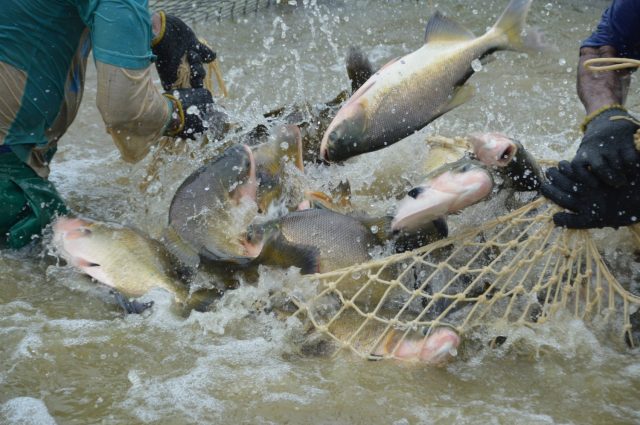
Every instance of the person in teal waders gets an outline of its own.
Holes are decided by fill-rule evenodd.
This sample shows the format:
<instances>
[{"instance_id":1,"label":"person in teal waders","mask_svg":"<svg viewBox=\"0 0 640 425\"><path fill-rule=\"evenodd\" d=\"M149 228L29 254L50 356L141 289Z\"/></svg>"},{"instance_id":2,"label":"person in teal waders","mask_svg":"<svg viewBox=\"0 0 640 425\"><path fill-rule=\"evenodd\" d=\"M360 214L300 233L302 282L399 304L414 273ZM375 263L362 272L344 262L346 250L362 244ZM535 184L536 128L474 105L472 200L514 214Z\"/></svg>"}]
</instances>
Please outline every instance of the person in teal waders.
<instances>
[{"instance_id":1,"label":"person in teal waders","mask_svg":"<svg viewBox=\"0 0 640 425\"><path fill-rule=\"evenodd\" d=\"M136 162L142 159L157 140L163 136L191 138L204 131L203 113L213 102L211 93L203 87L204 65L214 60L217 54L198 40L192 30L180 19L162 12L150 14L147 0L4 0L0 17L0 247L17 249L29 244L56 215L68 213L65 204L53 185L47 180L51 160L55 153L57 144L76 116L82 97L87 59L92 49L97 73L97 105L109 134L126 162ZM178 68L185 55L189 64L191 88L175 88ZM151 68L155 63L165 94L152 84ZM197 107L197 113L184 113L193 106Z\"/></svg>"},{"instance_id":2,"label":"person in teal waders","mask_svg":"<svg viewBox=\"0 0 640 425\"><path fill-rule=\"evenodd\" d=\"M541 186L544 195L569 211L556 213L553 218L556 225L572 228L585 228L618 227L632 225L640 222L640 139L638 120L629 114L624 105L629 88L630 74L629 69L592 72L584 66L585 61L594 58L623 58L640 59L640 0L614 0L605 11L595 32L581 44L576 90L588 114L581 125L584 135L576 155L571 161L561 161L558 166L548 170L549 182Z\"/></svg>"}]
</instances>

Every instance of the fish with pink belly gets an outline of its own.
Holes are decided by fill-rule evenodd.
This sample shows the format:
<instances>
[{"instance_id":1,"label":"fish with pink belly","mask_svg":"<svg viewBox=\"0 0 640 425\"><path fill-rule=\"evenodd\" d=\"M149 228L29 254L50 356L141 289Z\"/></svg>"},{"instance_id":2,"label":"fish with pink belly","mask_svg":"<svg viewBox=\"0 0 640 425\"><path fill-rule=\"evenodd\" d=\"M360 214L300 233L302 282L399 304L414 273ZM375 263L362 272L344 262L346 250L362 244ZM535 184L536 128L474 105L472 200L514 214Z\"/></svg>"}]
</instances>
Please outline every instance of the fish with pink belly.
<instances>
[{"instance_id":1,"label":"fish with pink belly","mask_svg":"<svg viewBox=\"0 0 640 425\"><path fill-rule=\"evenodd\" d=\"M492 175L484 164L469 158L464 158L457 161L443 166L435 170L426 177L423 183L411 189L399 203L391 225L393 231L410 231L419 228L422 224L461 210L482 200L490 195L494 185Z\"/></svg>"},{"instance_id":2,"label":"fish with pink belly","mask_svg":"<svg viewBox=\"0 0 640 425\"><path fill-rule=\"evenodd\" d=\"M303 353L317 355L331 355L344 346L340 344L335 344L335 341L348 341L349 347L355 351L373 360L380 359L393 359L412 363L428 365L442 365L456 357L462 339L455 329L441 325L428 328L419 328L406 331L399 328L388 328L385 323L367 319L353 310L346 309L342 311L338 317L333 319L324 331L319 332L314 327L310 328L301 347ZM383 309L376 312L382 317L388 314L395 316L396 311L387 311ZM368 321L364 326L363 319Z\"/></svg>"},{"instance_id":3,"label":"fish with pink belly","mask_svg":"<svg viewBox=\"0 0 640 425\"><path fill-rule=\"evenodd\" d=\"M202 290L190 295L188 286L178 276L176 259L168 252L162 244L134 228L82 218L59 217L52 225L53 231L52 246L56 254L77 270L88 275L100 283L113 289L116 300L128 313L139 313L153 303L142 304L128 299L140 297L155 287L163 289L173 295L176 302L188 308L202 309L219 295L216 291Z\"/></svg>"},{"instance_id":4,"label":"fish with pink belly","mask_svg":"<svg viewBox=\"0 0 640 425\"><path fill-rule=\"evenodd\" d=\"M425 336L421 337L410 336L397 342L393 341L399 332L391 332L389 336L376 349L372 354L375 356L390 357L401 360L413 362L417 362L432 365L441 365L451 360L457 356L457 349L461 342L460 336L452 329L448 327L438 327Z\"/></svg>"}]
</instances>

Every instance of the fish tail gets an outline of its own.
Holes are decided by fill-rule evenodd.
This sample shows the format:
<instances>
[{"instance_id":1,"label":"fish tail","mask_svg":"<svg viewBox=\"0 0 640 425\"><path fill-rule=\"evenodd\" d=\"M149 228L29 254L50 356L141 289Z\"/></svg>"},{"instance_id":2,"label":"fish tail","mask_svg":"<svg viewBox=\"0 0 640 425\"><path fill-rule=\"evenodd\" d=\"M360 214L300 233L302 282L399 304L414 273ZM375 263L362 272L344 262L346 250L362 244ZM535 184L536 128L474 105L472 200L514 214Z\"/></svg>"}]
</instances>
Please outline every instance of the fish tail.
<instances>
[{"instance_id":1,"label":"fish tail","mask_svg":"<svg viewBox=\"0 0 640 425\"><path fill-rule=\"evenodd\" d=\"M499 34L506 36L506 43L502 44L498 47L500 49L522 51L536 51L547 50L549 46L543 41L543 35L539 30L532 28L526 26L525 20L533 0L511 0L502 14L492 29Z\"/></svg>"}]
</instances>

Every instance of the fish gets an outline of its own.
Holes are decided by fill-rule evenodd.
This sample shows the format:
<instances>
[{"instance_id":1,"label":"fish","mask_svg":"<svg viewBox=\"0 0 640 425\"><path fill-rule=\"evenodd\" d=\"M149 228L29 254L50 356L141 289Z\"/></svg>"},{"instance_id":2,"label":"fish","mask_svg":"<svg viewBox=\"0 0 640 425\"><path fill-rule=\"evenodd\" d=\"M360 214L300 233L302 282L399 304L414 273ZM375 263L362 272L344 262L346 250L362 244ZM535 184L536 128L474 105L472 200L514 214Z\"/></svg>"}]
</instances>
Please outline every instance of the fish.
<instances>
[{"instance_id":1,"label":"fish","mask_svg":"<svg viewBox=\"0 0 640 425\"><path fill-rule=\"evenodd\" d=\"M490 195L494 186L493 176L483 163L467 158L463 158L455 162L443 165L426 176L425 180L419 185L409 190L406 196L399 201L391 225L392 231L412 231L436 219L458 211L482 200Z\"/></svg>"},{"instance_id":2,"label":"fish","mask_svg":"<svg viewBox=\"0 0 640 425\"><path fill-rule=\"evenodd\" d=\"M475 156L483 163L494 168L503 178L507 185L515 191L530 191L539 189L542 181L542 174L538 163L520 142L501 133L493 132L473 133L469 135L468 139L473 148Z\"/></svg>"},{"instance_id":3,"label":"fish","mask_svg":"<svg viewBox=\"0 0 640 425\"><path fill-rule=\"evenodd\" d=\"M396 243L396 238L401 238L403 248L418 246L419 242L426 243L447 236L447 227L443 220L423 225L411 235L391 231L392 216L373 217L360 213L343 214L324 208L291 212L277 219L249 226L246 236L245 246L247 254L254 259L247 263L247 268L263 265L285 268L298 267L301 274L325 273L361 264L372 260L376 248ZM335 288L346 299L356 298L356 302L361 305L375 305L382 300L390 286L364 275L358 276L352 274L351 278L341 279ZM392 280L393 268L387 268L380 273ZM375 273L374 268L370 272Z\"/></svg>"},{"instance_id":4,"label":"fish","mask_svg":"<svg viewBox=\"0 0 640 425\"><path fill-rule=\"evenodd\" d=\"M424 43L422 47L403 57L395 59L386 64L359 88L341 108L323 135L319 156L327 162L343 161L353 156L381 149L397 142L422 128L443 114L467 102L475 93L471 85L464 85L474 72L472 62L479 60L498 50L544 50L541 33L529 28L523 37L526 16L533 0L511 0L496 24L479 38L457 23L438 12L433 15L426 26Z\"/></svg>"},{"instance_id":5,"label":"fish","mask_svg":"<svg viewBox=\"0 0 640 425\"><path fill-rule=\"evenodd\" d=\"M351 187L349 181L344 179L331 188L330 194L317 190L305 190L303 194L303 200L298 206L298 210L311 209L311 208L328 209L338 213L347 214L354 212L354 207L351 202Z\"/></svg>"},{"instance_id":6,"label":"fish","mask_svg":"<svg viewBox=\"0 0 640 425\"><path fill-rule=\"evenodd\" d=\"M353 217L370 229L376 229L377 240L382 244L387 242L391 243L396 253L412 250L448 236L448 226L445 217L439 217L410 229L391 230L391 224L393 216L387 215L379 217L369 215L355 210L350 201L350 190L348 182L343 181L338 186L339 192L335 198L320 191L306 191L304 195L305 200L299 206L299 210L314 208L319 209L326 209Z\"/></svg>"},{"instance_id":7,"label":"fish","mask_svg":"<svg viewBox=\"0 0 640 425\"><path fill-rule=\"evenodd\" d=\"M178 256L183 263L192 267L198 265L202 257L217 259L231 258L243 255L244 251L240 241L240 236L256 215L258 210L257 199L258 185L256 171L256 161L251 150L248 146L240 144L228 148L218 157L208 162L185 179L175 192L169 208L169 223L162 240L174 255Z\"/></svg>"},{"instance_id":8,"label":"fish","mask_svg":"<svg viewBox=\"0 0 640 425\"><path fill-rule=\"evenodd\" d=\"M462 340L456 329L446 326L434 326L430 328L411 329L406 331L399 328L389 327L385 322L367 319L353 309L344 309L337 318L333 318L327 328L326 332L341 341L349 341L349 346L356 351L367 355L370 360L393 359L424 365L442 366L457 356L457 350ZM305 337L300 343L301 351L308 355L332 355L340 346L324 332L319 332L313 326L308 326ZM376 315L382 316L386 310L382 309ZM398 313L388 312L392 317Z\"/></svg>"},{"instance_id":9,"label":"fish","mask_svg":"<svg viewBox=\"0 0 640 425\"><path fill-rule=\"evenodd\" d=\"M250 256L254 257L256 263L283 267L299 267L302 274L323 273L371 260L370 249L379 243L374 234L356 218L326 209L307 209L307 210L291 212L279 218L262 223L249 225L246 235L245 247Z\"/></svg>"},{"instance_id":10,"label":"fish","mask_svg":"<svg viewBox=\"0 0 640 425\"><path fill-rule=\"evenodd\" d=\"M275 203L283 197L285 184L283 180L286 164L291 163L302 172L304 172L301 132L296 125L284 125L279 127L269 141L253 148L252 150L256 165L257 191L258 212L265 212L271 204Z\"/></svg>"},{"instance_id":11,"label":"fish","mask_svg":"<svg viewBox=\"0 0 640 425\"><path fill-rule=\"evenodd\" d=\"M201 303L206 292L208 297L213 297L213 292L203 290L198 295L190 293L190 287L183 282L179 272L178 262L163 245L135 228L84 218L73 218L64 216L57 219L52 225L53 234L52 243L55 253L76 269L127 297L138 298L154 288L161 288L173 295L175 301L180 304L195 307Z\"/></svg>"},{"instance_id":12,"label":"fish","mask_svg":"<svg viewBox=\"0 0 640 425\"><path fill-rule=\"evenodd\" d=\"M418 331L411 332L404 338L400 338L404 332L392 329L388 332L385 340L372 351L372 356L387 357L392 357L396 359L425 364L441 366L456 357L458 353L457 349L461 343L461 339L457 332L451 328L440 325L425 335L421 335Z\"/></svg>"}]
</instances>

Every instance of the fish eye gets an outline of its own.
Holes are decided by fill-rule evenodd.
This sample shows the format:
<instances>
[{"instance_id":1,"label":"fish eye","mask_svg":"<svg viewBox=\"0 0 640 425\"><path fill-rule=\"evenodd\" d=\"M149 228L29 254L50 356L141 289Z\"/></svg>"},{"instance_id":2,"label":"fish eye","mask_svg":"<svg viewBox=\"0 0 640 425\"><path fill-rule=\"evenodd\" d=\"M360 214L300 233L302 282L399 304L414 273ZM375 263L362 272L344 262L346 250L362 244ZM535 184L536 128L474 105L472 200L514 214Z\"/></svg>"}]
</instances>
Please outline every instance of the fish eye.
<instances>
[{"instance_id":1,"label":"fish eye","mask_svg":"<svg viewBox=\"0 0 640 425\"><path fill-rule=\"evenodd\" d=\"M415 199L423 192L423 189L420 187L415 187L408 192L407 195Z\"/></svg>"},{"instance_id":2,"label":"fish eye","mask_svg":"<svg viewBox=\"0 0 640 425\"><path fill-rule=\"evenodd\" d=\"M339 137L338 132L334 130L329 135L329 139L331 142L335 142L337 141Z\"/></svg>"},{"instance_id":3,"label":"fish eye","mask_svg":"<svg viewBox=\"0 0 640 425\"><path fill-rule=\"evenodd\" d=\"M246 234L246 241L251 243L254 236L254 230L253 226L249 226L247 229Z\"/></svg>"},{"instance_id":4,"label":"fish eye","mask_svg":"<svg viewBox=\"0 0 640 425\"><path fill-rule=\"evenodd\" d=\"M471 170L472 168L472 164L468 164L470 163L463 165L460 170L460 172L466 172Z\"/></svg>"}]
</instances>

